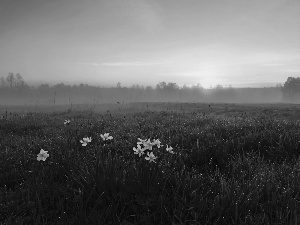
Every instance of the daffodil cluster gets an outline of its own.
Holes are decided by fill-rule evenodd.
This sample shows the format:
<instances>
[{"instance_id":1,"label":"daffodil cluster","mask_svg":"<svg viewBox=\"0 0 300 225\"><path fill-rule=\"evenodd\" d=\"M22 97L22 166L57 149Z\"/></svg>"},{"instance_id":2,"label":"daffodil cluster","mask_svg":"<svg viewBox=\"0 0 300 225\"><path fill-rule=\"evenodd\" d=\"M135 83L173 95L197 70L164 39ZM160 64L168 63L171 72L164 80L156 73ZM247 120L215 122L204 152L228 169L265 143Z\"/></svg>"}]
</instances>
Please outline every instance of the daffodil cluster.
<instances>
[{"instance_id":1,"label":"daffodil cluster","mask_svg":"<svg viewBox=\"0 0 300 225\"><path fill-rule=\"evenodd\" d=\"M82 138L84 139L79 141L82 143L82 146L87 146L87 144L91 142L92 138L90 137L85 137L87 138Z\"/></svg>"},{"instance_id":2,"label":"daffodil cluster","mask_svg":"<svg viewBox=\"0 0 300 225\"><path fill-rule=\"evenodd\" d=\"M101 133L100 135L103 141L111 140L114 138L111 136L109 136L109 133L105 133L102 135Z\"/></svg>"},{"instance_id":3,"label":"daffodil cluster","mask_svg":"<svg viewBox=\"0 0 300 225\"><path fill-rule=\"evenodd\" d=\"M133 147L134 154L138 155L140 157L145 154L146 150L147 152L147 156L144 158L148 161L157 163L155 161L157 158L152 151L154 146L158 147L156 148L160 148L164 145L161 145L161 141L158 139L153 139L153 141L152 141L149 139L144 139L138 138L137 147ZM173 149L172 147L167 145L166 151L167 151L172 154L174 154Z\"/></svg>"}]
</instances>

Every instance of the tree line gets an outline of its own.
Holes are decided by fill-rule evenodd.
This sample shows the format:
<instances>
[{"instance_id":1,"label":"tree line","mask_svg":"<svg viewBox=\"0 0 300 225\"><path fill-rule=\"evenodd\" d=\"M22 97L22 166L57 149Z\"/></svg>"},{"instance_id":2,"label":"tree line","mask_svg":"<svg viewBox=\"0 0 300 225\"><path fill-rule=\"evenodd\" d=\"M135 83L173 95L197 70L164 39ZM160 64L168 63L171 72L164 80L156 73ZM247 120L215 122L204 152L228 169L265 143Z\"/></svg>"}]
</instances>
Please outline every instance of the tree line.
<instances>
[{"instance_id":1,"label":"tree line","mask_svg":"<svg viewBox=\"0 0 300 225\"><path fill-rule=\"evenodd\" d=\"M119 81L115 87L108 88L91 86L87 84L73 85L67 85L63 83L59 83L54 85L45 84L41 84L37 87L30 87L19 73L8 73L7 77L0 77L0 98L12 100L16 97L26 99L38 99L37 101L45 102L50 105L56 97L56 102L63 104L67 102L81 103L90 101L95 102L120 102L145 101L152 102L163 101L168 102L172 101L187 102L227 102L231 103L252 102L278 102L280 101L296 103L300 103L300 77L289 77L283 86L280 85L272 88L239 88L225 87L218 85L211 89L204 89L199 83L189 87L185 85L180 88L176 83L172 82L168 83L164 81L160 82L154 87L135 84L130 87L123 87Z\"/></svg>"}]
</instances>

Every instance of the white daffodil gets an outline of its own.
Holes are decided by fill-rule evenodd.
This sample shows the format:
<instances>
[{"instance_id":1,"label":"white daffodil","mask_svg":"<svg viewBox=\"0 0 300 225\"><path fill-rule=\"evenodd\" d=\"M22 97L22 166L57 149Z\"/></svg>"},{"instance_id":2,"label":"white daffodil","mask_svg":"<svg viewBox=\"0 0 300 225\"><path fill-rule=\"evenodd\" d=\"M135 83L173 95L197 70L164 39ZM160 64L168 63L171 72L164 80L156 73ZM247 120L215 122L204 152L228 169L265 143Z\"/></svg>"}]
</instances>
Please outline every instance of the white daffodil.
<instances>
[{"instance_id":1,"label":"white daffodil","mask_svg":"<svg viewBox=\"0 0 300 225\"><path fill-rule=\"evenodd\" d=\"M41 149L39 154L37 155L37 159L38 161L43 160L44 162L47 158L48 157L49 157L48 151L43 151L45 150Z\"/></svg>"},{"instance_id":2,"label":"white daffodil","mask_svg":"<svg viewBox=\"0 0 300 225\"><path fill-rule=\"evenodd\" d=\"M167 148L166 149L169 153L174 154L173 150L172 152L173 148L172 147L167 145Z\"/></svg>"},{"instance_id":3,"label":"white daffodil","mask_svg":"<svg viewBox=\"0 0 300 225\"><path fill-rule=\"evenodd\" d=\"M140 141L136 143L140 145L141 144L143 144L144 146L144 144L147 140L148 139L144 139L144 140L140 138L137 139Z\"/></svg>"},{"instance_id":4,"label":"white daffodil","mask_svg":"<svg viewBox=\"0 0 300 225\"><path fill-rule=\"evenodd\" d=\"M149 153L150 152L147 152L147 156L144 158L150 162L153 162L157 163L154 161L157 157L154 156L153 152Z\"/></svg>"},{"instance_id":5,"label":"white daffodil","mask_svg":"<svg viewBox=\"0 0 300 225\"><path fill-rule=\"evenodd\" d=\"M152 146L156 145L154 144L156 143L152 143L149 138L147 141L143 143L143 144L146 150L147 149L152 150Z\"/></svg>"},{"instance_id":6,"label":"white daffodil","mask_svg":"<svg viewBox=\"0 0 300 225\"><path fill-rule=\"evenodd\" d=\"M103 140L104 141L113 139L113 137L108 135L110 134L109 133L105 133L103 136L102 134L100 135Z\"/></svg>"},{"instance_id":7,"label":"white daffodil","mask_svg":"<svg viewBox=\"0 0 300 225\"><path fill-rule=\"evenodd\" d=\"M64 121L64 125L71 123L70 122L70 120L68 119Z\"/></svg>"},{"instance_id":8,"label":"white daffodil","mask_svg":"<svg viewBox=\"0 0 300 225\"><path fill-rule=\"evenodd\" d=\"M161 145L161 143L159 139L154 139L153 142L156 146L157 144L158 149L159 148L164 145Z\"/></svg>"},{"instance_id":9,"label":"white daffodil","mask_svg":"<svg viewBox=\"0 0 300 225\"><path fill-rule=\"evenodd\" d=\"M82 138L84 139L79 141L82 143L82 146L87 146L88 143L91 142L92 138L91 140L91 136L90 138L88 137L84 138Z\"/></svg>"},{"instance_id":10,"label":"white daffodil","mask_svg":"<svg viewBox=\"0 0 300 225\"><path fill-rule=\"evenodd\" d=\"M140 145L137 145L137 148L133 147L134 152L135 150L134 154L138 154L139 156L139 157L144 154L145 149L143 147L142 149Z\"/></svg>"}]
</instances>

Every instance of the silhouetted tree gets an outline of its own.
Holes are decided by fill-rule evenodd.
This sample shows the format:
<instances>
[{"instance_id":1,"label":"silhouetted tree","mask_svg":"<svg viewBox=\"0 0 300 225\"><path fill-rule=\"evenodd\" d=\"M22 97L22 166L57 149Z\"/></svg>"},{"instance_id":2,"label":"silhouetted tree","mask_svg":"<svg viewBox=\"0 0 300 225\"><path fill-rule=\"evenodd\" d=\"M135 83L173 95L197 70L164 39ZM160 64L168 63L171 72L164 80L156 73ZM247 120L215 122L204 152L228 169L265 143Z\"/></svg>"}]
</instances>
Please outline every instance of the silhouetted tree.
<instances>
[{"instance_id":1,"label":"silhouetted tree","mask_svg":"<svg viewBox=\"0 0 300 225\"><path fill-rule=\"evenodd\" d=\"M150 86L146 86L145 89L147 91L153 91L153 88Z\"/></svg>"},{"instance_id":2,"label":"silhouetted tree","mask_svg":"<svg viewBox=\"0 0 300 225\"><path fill-rule=\"evenodd\" d=\"M218 90L223 89L223 86L219 84L217 84L215 88L216 89Z\"/></svg>"},{"instance_id":3,"label":"silhouetted tree","mask_svg":"<svg viewBox=\"0 0 300 225\"><path fill-rule=\"evenodd\" d=\"M28 86L21 75L18 73L15 75L15 86L17 89L21 89L28 88Z\"/></svg>"},{"instance_id":4,"label":"silhouetted tree","mask_svg":"<svg viewBox=\"0 0 300 225\"><path fill-rule=\"evenodd\" d=\"M10 89L12 93L12 88L14 87L15 83L15 77L13 73L9 73L6 78L6 80L10 88Z\"/></svg>"},{"instance_id":5,"label":"silhouetted tree","mask_svg":"<svg viewBox=\"0 0 300 225\"><path fill-rule=\"evenodd\" d=\"M166 87L168 90L175 90L179 89L179 87L176 83L170 82L169 82Z\"/></svg>"},{"instance_id":6,"label":"silhouetted tree","mask_svg":"<svg viewBox=\"0 0 300 225\"><path fill-rule=\"evenodd\" d=\"M299 99L296 97L299 97L300 95L300 77L295 78L293 77L288 77L287 81L286 81L281 90L282 90L283 95L283 99L284 101L295 102L296 99Z\"/></svg>"},{"instance_id":7,"label":"silhouetted tree","mask_svg":"<svg viewBox=\"0 0 300 225\"><path fill-rule=\"evenodd\" d=\"M192 88L197 89L203 89L202 85L199 83L196 84L198 85L193 85Z\"/></svg>"},{"instance_id":8,"label":"silhouetted tree","mask_svg":"<svg viewBox=\"0 0 300 225\"><path fill-rule=\"evenodd\" d=\"M8 84L7 83L4 77L0 77L0 88L2 89L6 88Z\"/></svg>"},{"instance_id":9,"label":"silhouetted tree","mask_svg":"<svg viewBox=\"0 0 300 225\"><path fill-rule=\"evenodd\" d=\"M47 84L41 84L38 88L38 89L45 90L49 90L50 88L49 84L45 83Z\"/></svg>"},{"instance_id":10,"label":"silhouetted tree","mask_svg":"<svg viewBox=\"0 0 300 225\"><path fill-rule=\"evenodd\" d=\"M160 82L160 83L156 85L156 89L159 89L157 90L161 89L165 89L167 85L166 86L166 82L162 81L164 82Z\"/></svg>"},{"instance_id":11,"label":"silhouetted tree","mask_svg":"<svg viewBox=\"0 0 300 225\"><path fill-rule=\"evenodd\" d=\"M117 88L121 88L121 83L119 81L117 84Z\"/></svg>"},{"instance_id":12,"label":"silhouetted tree","mask_svg":"<svg viewBox=\"0 0 300 225\"><path fill-rule=\"evenodd\" d=\"M142 86L139 85L139 84L135 84L131 86L131 89L143 89Z\"/></svg>"}]
</instances>

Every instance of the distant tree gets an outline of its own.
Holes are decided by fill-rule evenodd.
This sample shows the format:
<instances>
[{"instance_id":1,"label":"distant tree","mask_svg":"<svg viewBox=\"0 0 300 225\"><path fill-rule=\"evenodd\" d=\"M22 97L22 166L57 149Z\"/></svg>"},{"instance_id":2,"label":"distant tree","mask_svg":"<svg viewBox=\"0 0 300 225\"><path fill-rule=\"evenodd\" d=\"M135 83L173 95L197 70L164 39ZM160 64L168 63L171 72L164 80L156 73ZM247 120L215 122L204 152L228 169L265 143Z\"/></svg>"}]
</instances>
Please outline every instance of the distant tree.
<instances>
[{"instance_id":1,"label":"distant tree","mask_svg":"<svg viewBox=\"0 0 300 225\"><path fill-rule=\"evenodd\" d=\"M167 85L166 82L162 81L164 82L158 82L160 83L156 85L156 89L159 89L157 90L162 89L166 89Z\"/></svg>"},{"instance_id":2,"label":"distant tree","mask_svg":"<svg viewBox=\"0 0 300 225\"><path fill-rule=\"evenodd\" d=\"M63 82L61 83L59 83L53 86L54 89L61 89L62 90L66 87Z\"/></svg>"},{"instance_id":3,"label":"distant tree","mask_svg":"<svg viewBox=\"0 0 300 225\"><path fill-rule=\"evenodd\" d=\"M185 83L182 88L182 90L189 90L190 89Z\"/></svg>"},{"instance_id":4,"label":"distant tree","mask_svg":"<svg viewBox=\"0 0 300 225\"><path fill-rule=\"evenodd\" d=\"M200 83L197 83L197 85L193 85L192 88L193 89L199 89L197 90L203 89L203 88Z\"/></svg>"},{"instance_id":5,"label":"distant tree","mask_svg":"<svg viewBox=\"0 0 300 225\"><path fill-rule=\"evenodd\" d=\"M168 90L175 90L179 89L179 87L176 83L172 82L169 82L166 87Z\"/></svg>"},{"instance_id":6,"label":"distant tree","mask_svg":"<svg viewBox=\"0 0 300 225\"><path fill-rule=\"evenodd\" d=\"M154 89L150 86L146 86L145 89L147 91L152 91Z\"/></svg>"},{"instance_id":7,"label":"distant tree","mask_svg":"<svg viewBox=\"0 0 300 225\"><path fill-rule=\"evenodd\" d=\"M295 101L300 95L300 77L294 78L296 77L288 77L287 81L286 81L281 90L282 90L283 98L284 101L295 102Z\"/></svg>"},{"instance_id":8,"label":"distant tree","mask_svg":"<svg viewBox=\"0 0 300 225\"><path fill-rule=\"evenodd\" d=\"M7 87L8 85L4 77L0 77L0 88L3 89Z\"/></svg>"},{"instance_id":9,"label":"distant tree","mask_svg":"<svg viewBox=\"0 0 300 225\"><path fill-rule=\"evenodd\" d=\"M222 85L218 84L217 84L215 88L215 89L219 90L224 88Z\"/></svg>"},{"instance_id":10,"label":"distant tree","mask_svg":"<svg viewBox=\"0 0 300 225\"><path fill-rule=\"evenodd\" d=\"M15 86L18 88L25 88L23 87L27 86L22 76L21 76L18 72L15 77Z\"/></svg>"},{"instance_id":11,"label":"distant tree","mask_svg":"<svg viewBox=\"0 0 300 225\"><path fill-rule=\"evenodd\" d=\"M12 90L15 84L15 77L13 73L9 73L6 78L6 80L10 88L10 89L12 93Z\"/></svg>"},{"instance_id":12,"label":"distant tree","mask_svg":"<svg viewBox=\"0 0 300 225\"><path fill-rule=\"evenodd\" d=\"M50 88L49 84L45 83L47 84L41 84L38 88L38 89L43 90L49 90Z\"/></svg>"},{"instance_id":13,"label":"distant tree","mask_svg":"<svg viewBox=\"0 0 300 225\"><path fill-rule=\"evenodd\" d=\"M121 88L121 84L122 83L118 82L116 87L119 88Z\"/></svg>"},{"instance_id":14,"label":"distant tree","mask_svg":"<svg viewBox=\"0 0 300 225\"><path fill-rule=\"evenodd\" d=\"M131 87L131 89L142 89L142 87L138 84L133 84Z\"/></svg>"}]
</instances>

